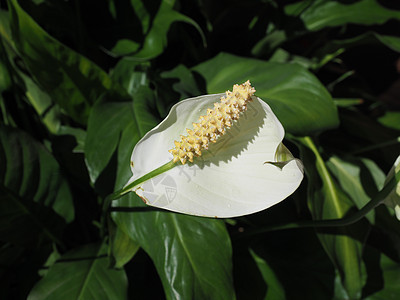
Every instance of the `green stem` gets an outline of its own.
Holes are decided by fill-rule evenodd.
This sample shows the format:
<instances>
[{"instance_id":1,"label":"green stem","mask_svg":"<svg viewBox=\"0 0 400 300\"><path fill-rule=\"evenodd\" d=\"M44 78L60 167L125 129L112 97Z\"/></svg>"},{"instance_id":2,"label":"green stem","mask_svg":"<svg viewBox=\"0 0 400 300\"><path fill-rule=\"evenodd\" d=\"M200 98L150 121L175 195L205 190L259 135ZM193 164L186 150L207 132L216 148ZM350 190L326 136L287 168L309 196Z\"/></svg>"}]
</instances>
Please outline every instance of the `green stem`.
<instances>
[{"instance_id":1,"label":"green stem","mask_svg":"<svg viewBox=\"0 0 400 300\"><path fill-rule=\"evenodd\" d=\"M400 143L400 137L384 142L366 147L350 152L349 154L353 155L362 153L378 149L383 148L394 145Z\"/></svg>"},{"instance_id":2,"label":"green stem","mask_svg":"<svg viewBox=\"0 0 400 300\"><path fill-rule=\"evenodd\" d=\"M382 203L385 198L392 192L396 185L400 183L400 171L398 171L387 183L380 192L379 192L363 207L355 213L349 216L340 219L320 220L312 221L312 220L293 222L291 223L279 224L265 227L238 234L235 238L243 238L278 230L292 229L313 228L322 228L333 227L346 226L354 223L360 220L368 214L372 210Z\"/></svg>"},{"instance_id":3,"label":"green stem","mask_svg":"<svg viewBox=\"0 0 400 300\"><path fill-rule=\"evenodd\" d=\"M148 173L132 182L121 189L109 195L104 199L103 203L101 221L101 235L103 238L105 234L105 230L107 215L111 202L120 198L125 194L129 192L136 186L150 179L171 169L178 165L178 163L174 163L171 159L171 161Z\"/></svg>"},{"instance_id":4,"label":"green stem","mask_svg":"<svg viewBox=\"0 0 400 300\"><path fill-rule=\"evenodd\" d=\"M111 200L115 200L119 198L125 194L130 191L136 186L143 182L148 180L173 168L174 167L178 165L172 161L169 162L152 171L137 179L131 183L120 190L115 192L114 193L110 195L111 199Z\"/></svg>"}]
</instances>

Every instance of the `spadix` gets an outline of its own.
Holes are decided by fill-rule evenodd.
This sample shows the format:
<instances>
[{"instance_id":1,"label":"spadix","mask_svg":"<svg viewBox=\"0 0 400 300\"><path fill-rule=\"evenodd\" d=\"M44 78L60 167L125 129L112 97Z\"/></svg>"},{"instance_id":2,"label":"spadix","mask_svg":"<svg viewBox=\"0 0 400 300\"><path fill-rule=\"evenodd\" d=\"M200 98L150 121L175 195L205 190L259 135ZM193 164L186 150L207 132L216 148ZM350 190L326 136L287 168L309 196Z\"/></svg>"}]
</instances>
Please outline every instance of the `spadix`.
<instances>
[{"instance_id":1,"label":"spadix","mask_svg":"<svg viewBox=\"0 0 400 300\"><path fill-rule=\"evenodd\" d=\"M255 91L248 82L241 85L235 85L231 93L201 96L184 100L174 105L166 118L160 124L150 131L138 142L133 151L131 161L132 177L127 184L125 190L134 191L149 205L177 212L199 216L216 217L234 217L254 213L265 209L283 200L297 189L303 178L303 166L300 160L294 159L290 152L282 143L284 136L284 129L268 105L262 100L253 95ZM181 136L180 142L175 140Z\"/></svg>"}]
</instances>

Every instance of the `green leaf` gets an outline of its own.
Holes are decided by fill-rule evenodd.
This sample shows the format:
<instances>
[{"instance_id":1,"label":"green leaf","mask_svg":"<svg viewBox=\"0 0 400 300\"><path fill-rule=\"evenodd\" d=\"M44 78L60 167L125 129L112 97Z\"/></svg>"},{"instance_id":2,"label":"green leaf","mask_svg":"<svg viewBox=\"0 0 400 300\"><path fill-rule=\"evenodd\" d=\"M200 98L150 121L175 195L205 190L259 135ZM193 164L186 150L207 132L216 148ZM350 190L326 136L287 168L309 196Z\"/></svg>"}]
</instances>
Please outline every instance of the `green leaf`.
<instances>
[{"instance_id":1,"label":"green leaf","mask_svg":"<svg viewBox=\"0 0 400 300\"><path fill-rule=\"evenodd\" d=\"M101 246L92 244L71 251L62 256L61 261L56 262L49 270L47 274L37 283L28 296L28 300L53 299L65 300L76 299L127 299L127 279L124 270L113 270L108 267L108 259L104 254L106 249L105 245Z\"/></svg>"},{"instance_id":2,"label":"green leaf","mask_svg":"<svg viewBox=\"0 0 400 300\"><path fill-rule=\"evenodd\" d=\"M328 27L341 26L350 23L364 25L369 25L382 24L391 19L400 19L400 11L392 10L380 5L378 1L374 0L369 0L351 1L351 3L343 3L340 1L317 0L308 5L303 1L285 6L285 13L290 16L299 16L308 30L315 31Z\"/></svg>"},{"instance_id":3,"label":"green leaf","mask_svg":"<svg viewBox=\"0 0 400 300\"><path fill-rule=\"evenodd\" d=\"M271 63L259 60L234 56L230 54L222 53L215 57L193 68L205 78L208 93L218 93L223 92L230 88L234 83L241 83L249 79L256 90L256 95L268 103L283 125L286 131L294 134L305 135L312 132L325 130L337 126L339 121L336 108L328 92L318 80L309 72L304 68L295 64L291 64Z\"/></svg>"},{"instance_id":4,"label":"green leaf","mask_svg":"<svg viewBox=\"0 0 400 300\"><path fill-rule=\"evenodd\" d=\"M117 156L116 189L121 188L128 180L131 176L130 163L130 158L134 146L139 139L148 131L156 125L158 121L150 112L152 104L154 100L154 94L148 87L140 86L133 96L134 102L106 102L107 97L93 107L88 124L87 136L85 144L85 156L91 180L94 183L107 166L116 150Z\"/></svg>"},{"instance_id":5,"label":"green leaf","mask_svg":"<svg viewBox=\"0 0 400 300\"><path fill-rule=\"evenodd\" d=\"M379 123L387 127L395 129L400 130L400 121L399 123L400 116L400 112L394 111L388 111L383 116L378 119Z\"/></svg>"},{"instance_id":6,"label":"green leaf","mask_svg":"<svg viewBox=\"0 0 400 300\"><path fill-rule=\"evenodd\" d=\"M257 255L254 251L250 249L250 252L256 263L261 273L263 278L267 285L267 292L263 300L274 300L285 299L285 292L274 271L273 270L264 259Z\"/></svg>"},{"instance_id":7,"label":"green leaf","mask_svg":"<svg viewBox=\"0 0 400 300\"><path fill-rule=\"evenodd\" d=\"M92 62L61 43L52 37L41 28L19 5L17 0L9 0L9 6L11 14L11 25L14 41L18 51L35 80L39 83L41 88L48 93L53 100L70 116L76 121L85 125L89 114L89 110L92 105L100 95L111 88L112 82L105 72Z\"/></svg>"},{"instance_id":8,"label":"green leaf","mask_svg":"<svg viewBox=\"0 0 400 300\"><path fill-rule=\"evenodd\" d=\"M57 162L45 148L26 134L18 130L0 126L0 187L1 191L0 212L0 240L24 245L41 242L49 239L61 245L60 238L62 229L66 222L71 222L74 218L74 210L71 193L67 182L63 177Z\"/></svg>"},{"instance_id":9,"label":"green leaf","mask_svg":"<svg viewBox=\"0 0 400 300\"><path fill-rule=\"evenodd\" d=\"M136 132L136 126L130 102L100 102L93 107L88 123L87 134L85 144L85 154L86 162L92 183L95 183L98 178L107 165L118 146L121 136L124 131L129 131L133 140L140 139ZM129 148L129 145L124 145L124 147Z\"/></svg>"},{"instance_id":10,"label":"green leaf","mask_svg":"<svg viewBox=\"0 0 400 300\"><path fill-rule=\"evenodd\" d=\"M338 227L336 231L325 232L320 230L318 236L324 248L340 275L341 282L350 299L359 299L365 282L365 269L362 260L362 245L368 231L368 226L364 223L356 223L351 226L343 227ZM300 139L304 146L302 149L302 157L307 167L306 171L309 181L309 207L314 220L324 220L341 218L351 212L353 205L349 198L338 185L330 173L325 162L310 137Z\"/></svg>"},{"instance_id":11,"label":"green leaf","mask_svg":"<svg viewBox=\"0 0 400 300\"><path fill-rule=\"evenodd\" d=\"M383 187L386 176L381 170L373 161L366 159L358 159L344 160L336 156L332 156L327 162L326 164L331 172L333 173L343 189L352 200L357 207L359 209L369 202L370 199ZM375 212L373 210L366 216L371 223L374 223L375 217Z\"/></svg>"},{"instance_id":12,"label":"green leaf","mask_svg":"<svg viewBox=\"0 0 400 300\"><path fill-rule=\"evenodd\" d=\"M143 248L153 260L164 287L167 299L235 299L231 275L232 268L230 239L223 222L219 220L208 219L189 216L166 212L113 212L112 217L119 227ZM139 208L144 205L134 193L130 193L117 201L114 206Z\"/></svg>"},{"instance_id":13,"label":"green leaf","mask_svg":"<svg viewBox=\"0 0 400 300\"><path fill-rule=\"evenodd\" d=\"M112 52L118 55L131 55L139 59L143 59L147 60L156 57L161 54L167 45L168 41L167 36L169 29L174 22L185 22L195 27L201 36L204 42L205 38L200 26L192 19L174 10L173 7L175 1L162 0L155 16L150 21L151 15L146 9L141 0L132 0L131 2L134 9L139 17L143 28L145 37L143 43L140 45L136 42L125 39L120 40L112 50Z\"/></svg>"}]
</instances>

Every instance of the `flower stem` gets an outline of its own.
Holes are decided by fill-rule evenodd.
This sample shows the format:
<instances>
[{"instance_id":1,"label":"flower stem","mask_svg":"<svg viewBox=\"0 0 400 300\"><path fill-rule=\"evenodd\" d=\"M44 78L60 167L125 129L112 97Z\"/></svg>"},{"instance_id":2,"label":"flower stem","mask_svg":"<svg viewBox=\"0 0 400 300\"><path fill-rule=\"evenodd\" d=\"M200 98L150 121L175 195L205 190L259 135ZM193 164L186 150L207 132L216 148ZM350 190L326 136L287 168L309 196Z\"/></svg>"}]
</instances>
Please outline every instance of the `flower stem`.
<instances>
[{"instance_id":1,"label":"flower stem","mask_svg":"<svg viewBox=\"0 0 400 300\"><path fill-rule=\"evenodd\" d=\"M289 229L314 228L320 228L333 227L346 226L354 223L360 220L368 214L372 210L382 203L383 201L400 182L400 171L398 171L387 183L380 192L379 192L363 207L358 211L351 215L339 219L319 220L314 221L310 220L281 224L273 225L264 227L254 230L250 230L243 233L237 234L236 238L239 239L269 232L274 231Z\"/></svg>"},{"instance_id":2,"label":"flower stem","mask_svg":"<svg viewBox=\"0 0 400 300\"><path fill-rule=\"evenodd\" d=\"M169 170L178 165L178 163L174 163L171 159L171 161L161 166L150 172L139 178L127 185L123 188L122 189L115 192L110 195L111 199L112 200L116 200L125 194L130 191L136 186L143 182L148 180Z\"/></svg>"},{"instance_id":3,"label":"flower stem","mask_svg":"<svg viewBox=\"0 0 400 300\"><path fill-rule=\"evenodd\" d=\"M139 178L135 180L121 189L109 195L104 199L103 203L101 221L101 236L104 236L106 223L107 215L111 202L118 199L130 191L136 186L150 179L171 169L180 163L174 163L171 159L171 161L159 167Z\"/></svg>"}]
</instances>

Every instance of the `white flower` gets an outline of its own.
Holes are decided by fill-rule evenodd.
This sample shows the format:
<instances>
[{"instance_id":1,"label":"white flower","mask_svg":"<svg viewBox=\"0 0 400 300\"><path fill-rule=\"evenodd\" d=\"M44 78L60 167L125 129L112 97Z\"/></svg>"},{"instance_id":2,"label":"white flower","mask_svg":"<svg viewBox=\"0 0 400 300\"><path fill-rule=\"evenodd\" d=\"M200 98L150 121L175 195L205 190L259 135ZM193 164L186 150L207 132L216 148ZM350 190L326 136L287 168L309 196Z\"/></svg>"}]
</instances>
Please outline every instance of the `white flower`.
<instances>
[{"instance_id":1,"label":"white flower","mask_svg":"<svg viewBox=\"0 0 400 300\"><path fill-rule=\"evenodd\" d=\"M284 128L266 103L252 94L256 91L247 82L241 85L235 85L233 91L222 94L200 96L184 100L173 106L166 119L144 136L134 148L131 159L132 177L126 185L129 191L134 191L149 205L177 212L199 216L216 217L236 217L261 211L283 200L297 189L303 178L303 166L300 160L294 159L290 152L282 143L284 136ZM155 176L148 176L144 182L143 176L165 164L168 164ZM225 111L233 117L223 117ZM182 140L173 142L180 136Z\"/></svg>"}]
</instances>

